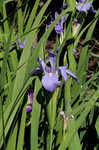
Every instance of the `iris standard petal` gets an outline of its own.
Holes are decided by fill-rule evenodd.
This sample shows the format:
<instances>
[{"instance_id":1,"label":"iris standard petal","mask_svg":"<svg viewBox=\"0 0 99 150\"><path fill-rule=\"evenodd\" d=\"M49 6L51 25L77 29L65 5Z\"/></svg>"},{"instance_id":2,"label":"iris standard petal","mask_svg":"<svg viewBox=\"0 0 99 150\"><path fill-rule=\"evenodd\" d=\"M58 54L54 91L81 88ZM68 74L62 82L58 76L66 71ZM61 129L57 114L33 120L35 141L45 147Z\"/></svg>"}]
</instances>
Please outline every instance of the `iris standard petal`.
<instances>
[{"instance_id":1,"label":"iris standard petal","mask_svg":"<svg viewBox=\"0 0 99 150\"><path fill-rule=\"evenodd\" d=\"M66 73L70 75L73 79L79 83L79 81L76 75L69 70L66 69Z\"/></svg>"},{"instance_id":2,"label":"iris standard petal","mask_svg":"<svg viewBox=\"0 0 99 150\"><path fill-rule=\"evenodd\" d=\"M60 82L58 80L58 75L54 73L47 73L43 76L42 80L42 84L45 89L51 92L53 92L56 87L60 85Z\"/></svg>"},{"instance_id":3,"label":"iris standard petal","mask_svg":"<svg viewBox=\"0 0 99 150\"><path fill-rule=\"evenodd\" d=\"M43 59L39 57L38 57L37 61L39 62L42 68L45 73L50 72L50 68L48 67L47 66Z\"/></svg>"},{"instance_id":4,"label":"iris standard petal","mask_svg":"<svg viewBox=\"0 0 99 150\"><path fill-rule=\"evenodd\" d=\"M53 72L54 74L55 69L56 59L56 55L52 52L48 50L50 63L51 65L51 72Z\"/></svg>"},{"instance_id":5,"label":"iris standard petal","mask_svg":"<svg viewBox=\"0 0 99 150\"><path fill-rule=\"evenodd\" d=\"M58 67L57 71L59 72L66 82L68 79L68 75L67 77L66 70L67 66L61 66L63 67Z\"/></svg>"}]
</instances>

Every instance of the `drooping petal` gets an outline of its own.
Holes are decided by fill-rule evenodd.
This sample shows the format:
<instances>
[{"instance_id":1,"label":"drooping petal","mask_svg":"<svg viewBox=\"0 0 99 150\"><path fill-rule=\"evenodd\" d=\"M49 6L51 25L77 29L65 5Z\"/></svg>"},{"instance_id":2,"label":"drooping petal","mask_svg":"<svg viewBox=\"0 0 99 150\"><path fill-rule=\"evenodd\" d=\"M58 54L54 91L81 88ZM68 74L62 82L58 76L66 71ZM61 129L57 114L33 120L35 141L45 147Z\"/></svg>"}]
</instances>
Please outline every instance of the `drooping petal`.
<instances>
[{"instance_id":1,"label":"drooping petal","mask_svg":"<svg viewBox=\"0 0 99 150\"><path fill-rule=\"evenodd\" d=\"M52 52L48 50L50 63L51 65L51 72L53 72L54 74L55 69L56 59L56 55Z\"/></svg>"},{"instance_id":2,"label":"drooping petal","mask_svg":"<svg viewBox=\"0 0 99 150\"><path fill-rule=\"evenodd\" d=\"M66 69L66 73L72 77L73 79L79 83L79 81L76 75L69 70Z\"/></svg>"},{"instance_id":3,"label":"drooping petal","mask_svg":"<svg viewBox=\"0 0 99 150\"><path fill-rule=\"evenodd\" d=\"M94 9L93 4L91 7L93 13L97 13L97 10Z\"/></svg>"},{"instance_id":4,"label":"drooping petal","mask_svg":"<svg viewBox=\"0 0 99 150\"><path fill-rule=\"evenodd\" d=\"M84 4L81 4L77 6L76 7L77 10L82 12L86 12L91 8L91 4L92 3L88 2Z\"/></svg>"},{"instance_id":5,"label":"drooping petal","mask_svg":"<svg viewBox=\"0 0 99 150\"><path fill-rule=\"evenodd\" d=\"M60 85L60 81L59 83L57 74L53 73L47 73L43 76L42 80L42 84L45 89L51 92L53 92L56 87Z\"/></svg>"},{"instance_id":6,"label":"drooping petal","mask_svg":"<svg viewBox=\"0 0 99 150\"><path fill-rule=\"evenodd\" d=\"M32 111L32 106L31 105L27 105L26 112L28 113Z\"/></svg>"}]
</instances>

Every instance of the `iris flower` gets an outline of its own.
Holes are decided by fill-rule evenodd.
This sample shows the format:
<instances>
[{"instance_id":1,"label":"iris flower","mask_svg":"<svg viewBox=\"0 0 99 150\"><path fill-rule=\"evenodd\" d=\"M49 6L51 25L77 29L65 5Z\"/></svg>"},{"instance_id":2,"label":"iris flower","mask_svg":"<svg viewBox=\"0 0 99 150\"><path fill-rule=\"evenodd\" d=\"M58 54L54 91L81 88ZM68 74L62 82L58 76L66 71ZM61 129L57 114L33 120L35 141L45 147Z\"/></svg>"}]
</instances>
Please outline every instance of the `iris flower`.
<instances>
[{"instance_id":1,"label":"iris flower","mask_svg":"<svg viewBox=\"0 0 99 150\"><path fill-rule=\"evenodd\" d=\"M58 21L54 28L57 34L59 34L63 32L63 23L64 23L66 19L64 15L63 18L62 16L59 22ZM51 18L51 23L48 25L47 26L48 29L53 22L54 20L54 18ZM55 19L59 16L58 12L55 12L55 17L54 15Z\"/></svg>"},{"instance_id":2,"label":"iris flower","mask_svg":"<svg viewBox=\"0 0 99 150\"><path fill-rule=\"evenodd\" d=\"M76 6L76 8L77 10L82 12L86 12L90 9L92 9L92 12L96 13L96 9L95 11L91 3L87 1L86 3L86 0L79 0L78 4L80 5Z\"/></svg>"},{"instance_id":3,"label":"iris flower","mask_svg":"<svg viewBox=\"0 0 99 150\"><path fill-rule=\"evenodd\" d=\"M22 44L21 40L17 37L16 36L16 40L18 41L19 48L22 49L23 49L27 40L27 36L25 39Z\"/></svg>"},{"instance_id":4,"label":"iris flower","mask_svg":"<svg viewBox=\"0 0 99 150\"><path fill-rule=\"evenodd\" d=\"M33 99L34 95L33 90L34 89L30 88L28 93L29 99L26 110L27 112L28 113L32 111L32 107Z\"/></svg>"},{"instance_id":5,"label":"iris flower","mask_svg":"<svg viewBox=\"0 0 99 150\"><path fill-rule=\"evenodd\" d=\"M39 56L38 61L42 67L45 74L44 75L42 78L42 84L44 88L50 92L53 92L57 86L58 87L59 87L61 82L59 80L58 75L61 74L61 75L64 79L66 81L68 80L68 76L66 75L69 75L78 82L79 82L79 81L75 74L71 72L71 71L66 68L68 68L68 64L65 65L67 66L61 66L56 69L56 70L55 72L56 57L56 56L53 52L49 51L48 50L49 55L49 59L51 66L52 67L48 67L42 58L40 58Z\"/></svg>"}]
</instances>

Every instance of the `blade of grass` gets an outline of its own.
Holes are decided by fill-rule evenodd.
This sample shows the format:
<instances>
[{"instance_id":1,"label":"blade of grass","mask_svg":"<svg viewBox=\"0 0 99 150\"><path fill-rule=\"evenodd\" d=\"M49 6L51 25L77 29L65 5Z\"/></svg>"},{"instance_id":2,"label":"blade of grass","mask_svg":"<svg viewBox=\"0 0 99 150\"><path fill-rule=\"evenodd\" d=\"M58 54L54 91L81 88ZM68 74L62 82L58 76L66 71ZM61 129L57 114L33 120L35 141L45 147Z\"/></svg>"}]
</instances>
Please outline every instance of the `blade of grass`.
<instances>
[{"instance_id":1,"label":"blade of grass","mask_svg":"<svg viewBox=\"0 0 99 150\"><path fill-rule=\"evenodd\" d=\"M38 135L39 121L40 117L41 105L39 103L39 99L37 98L40 98L39 93L40 90L42 86L40 81L38 80L40 79L36 79L35 83L34 98L32 109L32 113L31 128L31 147L30 145L31 149L32 150L33 149L38 150L39 149L38 140Z\"/></svg>"},{"instance_id":2,"label":"blade of grass","mask_svg":"<svg viewBox=\"0 0 99 150\"><path fill-rule=\"evenodd\" d=\"M35 4L30 15L29 14L29 19L27 24L26 27L25 32L28 32L30 29L33 22L34 18L36 15L37 10L39 3L40 0L36 0L35 3Z\"/></svg>"}]
</instances>

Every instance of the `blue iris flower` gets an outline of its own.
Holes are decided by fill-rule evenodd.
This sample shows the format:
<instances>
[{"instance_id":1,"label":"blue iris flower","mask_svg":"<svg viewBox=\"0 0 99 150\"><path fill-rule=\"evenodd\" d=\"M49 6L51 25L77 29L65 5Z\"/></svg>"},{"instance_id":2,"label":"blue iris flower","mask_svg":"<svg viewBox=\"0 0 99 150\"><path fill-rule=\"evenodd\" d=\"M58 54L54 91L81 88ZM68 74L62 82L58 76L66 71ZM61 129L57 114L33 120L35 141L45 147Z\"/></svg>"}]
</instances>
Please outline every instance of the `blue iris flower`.
<instances>
[{"instance_id":1,"label":"blue iris flower","mask_svg":"<svg viewBox=\"0 0 99 150\"><path fill-rule=\"evenodd\" d=\"M40 58L39 56L38 61L42 67L45 74L44 75L42 78L42 84L44 88L50 92L53 92L57 86L58 87L59 87L61 82L59 80L59 74L63 77L66 82L68 79L68 75L69 75L78 82L79 82L79 81L76 75L69 70L66 68L68 68L68 64L65 65L67 66L61 66L56 69L56 70L55 72L56 57L56 56L53 52L49 51L48 50L49 55L49 59L51 67L48 67L42 58Z\"/></svg>"}]
</instances>

